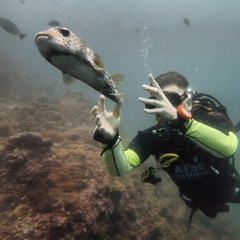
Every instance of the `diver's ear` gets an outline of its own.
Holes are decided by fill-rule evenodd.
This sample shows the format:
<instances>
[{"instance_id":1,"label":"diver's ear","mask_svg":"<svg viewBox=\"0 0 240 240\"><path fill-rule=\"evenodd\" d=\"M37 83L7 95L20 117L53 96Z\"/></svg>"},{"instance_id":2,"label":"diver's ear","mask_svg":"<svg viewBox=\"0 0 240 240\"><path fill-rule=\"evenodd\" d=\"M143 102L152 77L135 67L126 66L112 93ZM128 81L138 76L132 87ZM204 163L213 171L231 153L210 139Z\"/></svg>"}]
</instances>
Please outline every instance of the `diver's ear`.
<instances>
[{"instance_id":1,"label":"diver's ear","mask_svg":"<svg viewBox=\"0 0 240 240\"><path fill-rule=\"evenodd\" d=\"M190 112L193 106L193 103L191 98L187 98L181 103L186 107L187 107L187 108Z\"/></svg>"}]
</instances>

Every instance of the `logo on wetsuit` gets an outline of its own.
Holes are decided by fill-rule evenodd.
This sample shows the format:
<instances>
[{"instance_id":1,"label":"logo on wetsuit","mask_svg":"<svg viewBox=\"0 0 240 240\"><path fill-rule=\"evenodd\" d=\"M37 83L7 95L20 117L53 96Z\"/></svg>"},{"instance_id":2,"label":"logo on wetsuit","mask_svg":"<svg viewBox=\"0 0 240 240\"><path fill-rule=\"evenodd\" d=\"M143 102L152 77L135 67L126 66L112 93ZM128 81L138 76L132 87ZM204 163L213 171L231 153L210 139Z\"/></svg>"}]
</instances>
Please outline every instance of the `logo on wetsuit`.
<instances>
[{"instance_id":1,"label":"logo on wetsuit","mask_svg":"<svg viewBox=\"0 0 240 240\"><path fill-rule=\"evenodd\" d=\"M201 177L209 175L210 173L205 167L203 162L200 162L196 154L192 160L194 161L191 163L186 163L182 165L176 165L175 168L175 176L179 179L186 179L201 178Z\"/></svg>"}]
</instances>

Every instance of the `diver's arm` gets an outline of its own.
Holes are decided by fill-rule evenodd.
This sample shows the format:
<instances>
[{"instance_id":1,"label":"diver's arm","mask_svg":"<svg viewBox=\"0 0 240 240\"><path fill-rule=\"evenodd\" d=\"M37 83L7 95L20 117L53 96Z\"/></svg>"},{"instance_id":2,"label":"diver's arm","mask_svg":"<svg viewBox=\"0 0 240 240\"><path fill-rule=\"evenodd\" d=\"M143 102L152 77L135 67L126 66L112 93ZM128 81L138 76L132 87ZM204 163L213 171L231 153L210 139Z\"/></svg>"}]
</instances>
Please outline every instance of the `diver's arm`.
<instances>
[{"instance_id":1,"label":"diver's arm","mask_svg":"<svg viewBox=\"0 0 240 240\"><path fill-rule=\"evenodd\" d=\"M120 176L128 172L136 166L140 165L140 160L136 153L132 150L128 150L124 152L118 132L119 127L120 123L120 104L115 104L113 108L112 112L107 112L105 106L105 97L101 94L100 100L97 106L92 109L92 113L95 117L95 122L96 126L93 137L96 141L100 142L103 148L102 156L108 170L111 175L116 176Z\"/></svg>"},{"instance_id":2,"label":"diver's arm","mask_svg":"<svg viewBox=\"0 0 240 240\"><path fill-rule=\"evenodd\" d=\"M105 163L110 174L114 176L120 176L130 171L136 167L139 166L149 158L149 156L155 154L156 150L156 143L160 149L163 147L161 142L162 142L158 135L152 132L159 127L154 126L143 131L139 131L138 133L132 140L124 150L122 146L121 140L119 136L115 136L115 140L113 140L113 144L102 144L103 150L102 156Z\"/></svg>"},{"instance_id":3,"label":"diver's arm","mask_svg":"<svg viewBox=\"0 0 240 240\"><path fill-rule=\"evenodd\" d=\"M236 150L238 145L238 141L237 137L234 133L230 131L227 135L220 131L214 128L208 126L204 124L193 119L190 119L188 122L184 123L184 124L186 128L185 136L196 143L201 147L215 156L220 158L229 157L234 154Z\"/></svg>"},{"instance_id":4,"label":"diver's arm","mask_svg":"<svg viewBox=\"0 0 240 240\"><path fill-rule=\"evenodd\" d=\"M121 141L120 137L119 136L116 142L113 146L109 147L108 145L104 144L102 144L103 150L102 156L107 168L108 172L113 176L120 176L130 171L141 164L140 159L136 153L133 150L129 149L125 151L124 150Z\"/></svg>"}]
</instances>

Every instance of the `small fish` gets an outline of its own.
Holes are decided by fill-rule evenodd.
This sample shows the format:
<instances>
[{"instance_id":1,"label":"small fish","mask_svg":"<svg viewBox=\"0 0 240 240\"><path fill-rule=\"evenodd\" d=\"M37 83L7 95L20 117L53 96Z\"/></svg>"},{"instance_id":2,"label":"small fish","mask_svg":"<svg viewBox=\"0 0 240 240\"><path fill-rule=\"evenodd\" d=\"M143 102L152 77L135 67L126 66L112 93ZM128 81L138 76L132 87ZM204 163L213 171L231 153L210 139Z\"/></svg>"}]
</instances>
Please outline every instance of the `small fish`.
<instances>
[{"instance_id":1,"label":"small fish","mask_svg":"<svg viewBox=\"0 0 240 240\"><path fill-rule=\"evenodd\" d=\"M185 18L184 17L183 21L185 25L189 26L190 24L190 23L189 19Z\"/></svg>"},{"instance_id":2,"label":"small fish","mask_svg":"<svg viewBox=\"0 0 240 240\"><path fill-rule=\"evenodd\" d=\"M27 35L20 32L20 31L14 23L9 20L4 18L0 18L0 26L9 33L13 35L17 35L19 36L21 40Z\"/></svg>"},{"instance_id":3,"label":"small fish","mask_svg":"<svg viewBox=\"0 0 240 240\"><path fill-rule=\"evenodd\" d=\"M47 24L53 27L58 26L62 25L59 23L61 22L59 22L55 20L52 20Z\"/></svg>"},{"instance_id":4,"label":"small fish","mask_svg":"<svg viewBox=\"0 0 240 240\"><path fill-rule=\"evenodd\" d=\"M51 28L43 32L38 32L35 38L35 42L42 56L49 62L56 67L62 72L63 76L63 80L65 84L69 84L78 79L82 81L120 105L122 102L124 94L118 92L117 87L119 83L123 81L123 74L115 74L109 75L107 71L104 67L103 63L98 54L94 52L87 46L85 42L67 28L58 26L58 27Z\"/></svg>"}]
</instances>

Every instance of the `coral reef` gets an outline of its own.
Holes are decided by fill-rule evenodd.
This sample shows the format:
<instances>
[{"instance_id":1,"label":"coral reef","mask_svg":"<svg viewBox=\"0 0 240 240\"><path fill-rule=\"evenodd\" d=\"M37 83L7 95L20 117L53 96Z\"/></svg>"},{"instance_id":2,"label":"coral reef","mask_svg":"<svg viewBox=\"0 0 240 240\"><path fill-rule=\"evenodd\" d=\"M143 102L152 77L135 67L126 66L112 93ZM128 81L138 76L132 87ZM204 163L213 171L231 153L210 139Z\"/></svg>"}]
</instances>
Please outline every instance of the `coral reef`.
<instances>
[{"instance_id":1,"label":"coral reef","mask_svg":"<svg viewBox=\"0 0 240 240\"><path fill-rule=\"evenodd\" d=\"M36 97L19 101L24 94L19 97L15 93L15 98L5 96L0 103L0 114L1 118L0 131L0 227L0 239L7 240L35 240L112 239L117 240L128 239L132 240L183 239L212 239L234 239L234 229L226 214L220 214L215 220L208 219L199 212L195 214L189 234L187 232L188 219L190 212L179 198L176 187L172 184L168 176L161 174L163 182L155 186L141 183L140 174L141 169L137 169L126 176L119 178L114 178L108 175L100 156L101 149L99 145L92 140L93 126L93 121L90 111L93 105L82 93L69 91L56 97L51 96L53 92L49 91L43 96L32 94ZM6 89L10 88L7 84Z\"/></svg>"},{"instance_id":2,"label":"coral reef","mask_svg":"<svg viewBox=\"0 0 240 240\"><path fill-rule=\"evenodd\" d=\"M26 132L18 134L15 136L13 136L8 139L8 144L6 145L6 149L11 150L13 150L17 148L24 149L32 149L41 148L44 152L46 149L46 151L50 149L51 145L53 144L51 141L45 140L37 133L27 132L28 133L24 133Z\"/></svg>"}]
</instances>

